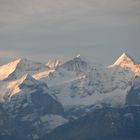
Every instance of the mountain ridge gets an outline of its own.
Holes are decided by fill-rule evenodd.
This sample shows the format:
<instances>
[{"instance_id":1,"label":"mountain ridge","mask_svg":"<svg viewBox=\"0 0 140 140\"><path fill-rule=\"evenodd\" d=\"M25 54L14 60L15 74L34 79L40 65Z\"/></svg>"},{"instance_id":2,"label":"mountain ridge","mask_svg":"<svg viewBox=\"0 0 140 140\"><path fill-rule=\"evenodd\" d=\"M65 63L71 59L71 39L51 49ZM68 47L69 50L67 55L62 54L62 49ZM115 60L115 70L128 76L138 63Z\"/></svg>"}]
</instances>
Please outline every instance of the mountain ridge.
<instances>
[{"instance_id":1,"label":"mountain ridge","mask_svg":"<svg viewBox=\"0 0 140 140\"><path fill-rule=\"evenodd\" d=\"M17 139L30 140L40 140L44 139L51 140L57 140L57 138L61 138L66 139L71 134L74 140L82 138L78 135L79 131L82 136L83 140L89 140L90 137L86 136L87 133L92 138L97 138L97 140L105 140L99 135L104 136L100 133L101 129L106 137L112 138L121 134L122 138L127 138L119 131L120 127L124 132L126 128L125 136L131 130L136 130L140 128L136 125L132 126L135 122L140 122L140 119L136 120L136 116L140 116L139 109L140 111L140 80L138 71L139 69L139 64L136 64L133 59L126 54L122 54L114 64L110 66L105 66L92 63L87 60L83 57L79 55L63 63L59 63L59 60L49 60L47 65L26 59L19 59L0 67L0 105L2 109L0 107L0 112L3 122L6 126L0 124L0 130L5 129L10 133L4 133L4 134L15 138L17 133ZM103 128L99 127L96 122L101 122L96 118L101 118L102 120ZM8 128L12 122L14 126L14 131L8 129ZM66 132L63 136L61 132ZM0 132L0 137L4 138ZM97 127L97 131L93 130ZM78 131L73 131L73 128ZM6 138L1 140L7 140ZM5 120L3 117L5 115ZM92 131L96 132L92 133Z\"/></svg>"}]
</instances>

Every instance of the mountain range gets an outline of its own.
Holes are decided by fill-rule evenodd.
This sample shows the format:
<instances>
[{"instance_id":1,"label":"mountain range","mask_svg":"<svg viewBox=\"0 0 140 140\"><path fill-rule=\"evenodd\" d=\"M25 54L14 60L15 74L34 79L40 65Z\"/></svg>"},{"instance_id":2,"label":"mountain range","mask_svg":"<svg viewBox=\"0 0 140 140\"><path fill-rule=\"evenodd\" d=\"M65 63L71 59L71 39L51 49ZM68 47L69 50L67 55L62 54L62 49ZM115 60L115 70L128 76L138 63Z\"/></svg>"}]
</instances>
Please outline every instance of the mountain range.
<instances>
[{"instance_id":1,"label":"mountain range","mask_svg":"<svg viewBox=\"0 0 140 140\"><path fill-rule=\"evenodd\" d=\"M30 60L21 58L4 65L0 66L0 140L55 140L140 140L140 64L136 63L130 56L124 53L111 65L107 66L93 63L79 55L65 62L53 59L49 60L47 64L44 64Z\"/></svg>"}]
</instances>

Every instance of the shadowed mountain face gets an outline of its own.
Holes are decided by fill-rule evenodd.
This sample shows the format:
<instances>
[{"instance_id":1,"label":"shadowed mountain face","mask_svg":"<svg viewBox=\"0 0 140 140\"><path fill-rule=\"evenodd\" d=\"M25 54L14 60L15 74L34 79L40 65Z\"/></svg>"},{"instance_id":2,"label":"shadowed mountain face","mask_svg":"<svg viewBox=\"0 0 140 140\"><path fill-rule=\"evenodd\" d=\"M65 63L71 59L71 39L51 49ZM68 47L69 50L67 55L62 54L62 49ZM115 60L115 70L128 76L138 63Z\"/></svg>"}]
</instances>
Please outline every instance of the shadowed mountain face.
<instances>
[{"instance_id":1,"label":"shadowed mountain face","mask_svg":"<svg viewBox=\"0 0 140 140\"><path fill-rule=\"evenodd\" d=\"M91 113L88 114L70 123L59 127L50 134L45 136L40 140L48 140L46 139L53 140L58 140L56 139L62 140L66 140L64 139L71 140L124 140L135 139L133 140L140 138L140 132L139 134L140 126L140 107L131 107L117 108L113 108L107 107L101 109L95 110Z\"/></svg>"},{"instance_id":2,"label":"shadowed mountain face","mask_svg":"<svg viewBox=\"0 0 140 140\"><path fill-rule=\"evenodd\" d=\"M6 103L5 108L12 114L18 112L19 116L20 114L33 113L39 113L40 115L51 114L63 114L64 112L62 105L50 96L49 93L50 92L47 85L44 83L38 81L33 78L29 75L26 75L20 79L15 85L13 88L14 91L15 88L19 88L19 91L16 93L11 93L10 100L8 100L4 103Z\"/></svg>"},{"instance_id":3,"label":"shadowed mountain face","mask_svg":"<svg viewBox=\"0 0 140 140\"><path fill-rule=\"evenodd\" d=\"M129 92L128 91L127 99L126 97L127 104L132 105L140 105L140 77L136 76L134 80L133 79L133 84Z\"/></svg>"},{"instance_id":4,"label":"shadowed mountain face","mask_svg":"<svg viewBox=\"0 0 140 140\"><path fill-rule=\"evenodd\" d=\"M26 59L19 59L0 67L0 140L55 140L140 140L140 89L139 64L134 63L133 59L124 53L112 66L104 66L96 64L93 64L79 55L71 60L62 63L58 60L50 60L46 65Z\"/></svg>"},{"instance_id":5,"label":"shadowed mountain face","mask_svg":"<svg viewBox=\"0 0 140 140\"><path fill-rule=\"evenodd\" d=\"M26 139L33 139L35 137L43 135L44 132L50 131L47 125L47 120L44 119L48 118L49 120L49 115L62 115L64 114L64 110L61 104L51 97L48 93L50 92L46 84L35 80L29 75L27 75L23 77L14 85L16 86L12 89L19 88L18 92L11 95L10 98L6 99L5 103L3 103L4 110L7 112L12 119L17 130L19 134L19 137ZM15 137L17 135L13 134L14 138ZM24 136L26 133L26 138ZM49 122L48 125L50 125Z\"/></svg>"}]
</instances>

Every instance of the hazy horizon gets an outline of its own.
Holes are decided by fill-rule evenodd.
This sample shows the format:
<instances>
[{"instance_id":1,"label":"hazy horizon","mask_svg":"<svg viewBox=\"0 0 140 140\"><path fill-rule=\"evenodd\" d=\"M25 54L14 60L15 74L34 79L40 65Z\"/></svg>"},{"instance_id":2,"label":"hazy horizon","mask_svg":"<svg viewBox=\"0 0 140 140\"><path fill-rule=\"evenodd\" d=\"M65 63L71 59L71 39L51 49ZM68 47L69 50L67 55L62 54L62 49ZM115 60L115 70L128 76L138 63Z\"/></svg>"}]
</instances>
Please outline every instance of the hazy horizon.
<instances>
[{"instance_id":1,"label":"hazy horizon","mask_svg":"<svg viewBox=\"0 0 140 140\"><path fill-rule=\"evenodd\" d=\"M139 40L140 32L140 0L120 0L116 1L108 0L103 0L99 1L95 0L86 0L88 1L80 0L73 0L69 1L63 0L27 0L2 0L0 3L0 58L16 58L23 57L43 62L46 62L49 58L68 59L77 55L80 54L87 58L92 60L101 64L111 64L124 52L128 53L135 61L140 62L140 38Z\"/></svg>"}]
</instances>

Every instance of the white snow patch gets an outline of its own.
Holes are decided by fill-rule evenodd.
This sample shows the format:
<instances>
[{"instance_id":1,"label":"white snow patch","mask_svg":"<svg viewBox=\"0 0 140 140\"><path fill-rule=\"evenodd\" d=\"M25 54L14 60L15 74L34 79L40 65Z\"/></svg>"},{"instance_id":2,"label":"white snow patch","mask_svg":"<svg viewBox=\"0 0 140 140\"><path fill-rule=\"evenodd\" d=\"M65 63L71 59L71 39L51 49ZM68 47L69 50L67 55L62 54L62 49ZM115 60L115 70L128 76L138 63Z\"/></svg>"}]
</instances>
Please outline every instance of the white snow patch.
<instances>
[{"instance_id":1,"label":"white snow patch","mask_svg":"<svg viewBox=\"0 0 140 140\"><path fill-rule=\"evenodd\" d=\"M68 122L69 121L62 117L63 116L49 114L50 115L47 115L40 117L41 122L46 123L49 129L51 130L55 128Z\"/></svg>"}]
</instances>

